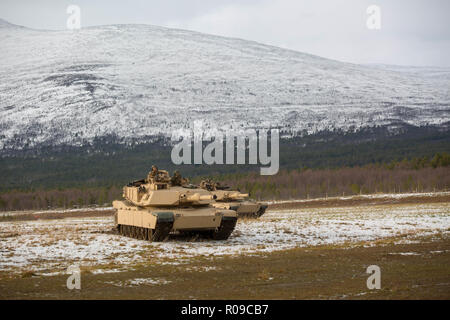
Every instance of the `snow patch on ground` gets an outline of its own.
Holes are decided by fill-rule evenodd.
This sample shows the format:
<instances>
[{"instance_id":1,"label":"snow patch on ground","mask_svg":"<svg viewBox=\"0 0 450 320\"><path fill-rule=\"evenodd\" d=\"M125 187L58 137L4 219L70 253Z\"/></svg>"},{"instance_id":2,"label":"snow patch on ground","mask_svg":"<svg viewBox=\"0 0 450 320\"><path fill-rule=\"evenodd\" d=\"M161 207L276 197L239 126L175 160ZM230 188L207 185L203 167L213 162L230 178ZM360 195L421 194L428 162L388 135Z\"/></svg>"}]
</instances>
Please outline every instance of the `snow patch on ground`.
<instances>
[{"instance_id":1,"label":"snow patch on ground","mask_svg":"<svg viewBox=\"0 0 450 320\"><path fill-rule=\"evenodd\" d=\"M96 274L114 273L116 273L124 271L123 269L98 269L91 271L91 273Z\"/></svg>"},{"instance_id":2,"label":"snow patch on ground","mask_svg":"<svg viewBox=\"0 0 450 320\"><path fill-rule=\"evenodd\" d=\"M397 252L393 253L388 253L391 255L397 255L408 256L421 255L420 253L414 252Z\"/></svg>"},{"instance_id":3,"label":"snow patch on ground","mask_svg":"<svg viewBox=\"0 0 450 320\"><path fill-rule=\"evenodd\" d=\"M444 192L435 192L413 193L401 193L379 194L359 195L336 197L328 197L309 199L285 200L280 200L266 202L269 204L292 203L305 203L317 201L345 200L362 199L401 199L413 197L428 197L445 196L450 195L450 191L446 191Z\"/></svg>"},{"instance_id":4,"label":"snow patch on ground","mask_svg":"<svg viewBox=\"0 0 450 320\"><path fill-rule=\"evenodd\" d=\"M219 270L219 268L210 266L206 266L200 267L195 266L193 267L189 267L184 270L190 271L201 272L206 272L215 270Z\"/></svg>"},{"instance_id":5,"label":"snow patch on ground","mask_svg":"<svg viewBox=\"0 0 450 320\"><path fill-rule=\"evenodd\" d=\"M167 284L172 282L164 279L140 278L135 278L137 279L132 279L125 281L111 281L105 282L105 283L120 287L133 287L143 285L158 285Z\"/></svg>"}]
</instances>

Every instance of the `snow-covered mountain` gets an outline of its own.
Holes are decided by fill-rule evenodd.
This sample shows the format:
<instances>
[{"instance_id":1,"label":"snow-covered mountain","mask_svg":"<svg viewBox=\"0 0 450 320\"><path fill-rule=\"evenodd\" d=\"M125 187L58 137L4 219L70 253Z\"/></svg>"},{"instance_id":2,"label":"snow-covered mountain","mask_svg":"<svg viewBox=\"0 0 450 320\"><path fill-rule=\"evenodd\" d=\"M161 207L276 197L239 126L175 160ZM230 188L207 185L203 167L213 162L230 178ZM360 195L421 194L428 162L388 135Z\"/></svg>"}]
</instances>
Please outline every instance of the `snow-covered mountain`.
<instances>
[{"instance_id":1,"label":"snow-covered mountain","mask_svg":"<svg viewBox=\"0 0 450 320\"><path fill-rule=\"evenodd\" d=\"M346 129L403 122L414 125L441 124L450 121L450 69L439 69L436 77L417 68L410 72L401 69L345 63L245 40L214 36L195 32L144 25L115 25L85 28L77 31L46 31L27 29L0 20L0 148L18 148L59 144L80 145L98 137L113 135L124 142L134 139L144 141L158 135L169 136L183 128L189 128L194 120L200 119L212 128L280 127L293 133L304 131L311 133L325 129L341 128Z\"/></svg>"}]
</instances>

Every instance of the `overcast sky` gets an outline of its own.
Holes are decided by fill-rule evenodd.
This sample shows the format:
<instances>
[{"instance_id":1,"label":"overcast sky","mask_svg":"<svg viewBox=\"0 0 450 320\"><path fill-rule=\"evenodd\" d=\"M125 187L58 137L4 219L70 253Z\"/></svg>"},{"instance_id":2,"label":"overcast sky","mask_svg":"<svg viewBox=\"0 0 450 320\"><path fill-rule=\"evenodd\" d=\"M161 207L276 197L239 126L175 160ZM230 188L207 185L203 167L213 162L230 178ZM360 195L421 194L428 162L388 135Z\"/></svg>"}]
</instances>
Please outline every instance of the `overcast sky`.
<instances>
[{"instance_id":1,"label":"overcast sky","mask_svg":"<svg viewBox=\"0 0 450 320\"><path fill-rule=\"evenodd\" d=\"M193 30L212 34L242 38L310 53L337 60L358 63L379 63L405 65L434 66L450 66L450 0L237 0L159 0L128 0L124 1L98 0L0 0L0 17L12 23L40 29L65 29L68 16L66 10L68 5L75 4L81 8L81 27L108 24L133 23L158 25ZM369 30L365 24L369 16L366 12L369 5L378 5L381 10L381 30Z\"/></svg>"}]
</instances>

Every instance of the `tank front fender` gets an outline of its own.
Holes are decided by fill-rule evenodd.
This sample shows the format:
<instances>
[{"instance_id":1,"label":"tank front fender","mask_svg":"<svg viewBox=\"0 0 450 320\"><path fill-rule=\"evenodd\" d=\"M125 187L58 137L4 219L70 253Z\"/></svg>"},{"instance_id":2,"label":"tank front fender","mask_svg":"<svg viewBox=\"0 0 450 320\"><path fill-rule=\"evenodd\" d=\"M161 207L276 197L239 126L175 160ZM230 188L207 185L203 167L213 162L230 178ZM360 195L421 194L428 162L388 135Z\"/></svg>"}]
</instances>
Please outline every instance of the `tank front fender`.
<instances>
[{"instance_id":1,"label":"tank front fender","mask_svg":"<svg viewBox=\"0 0 450 320\"><path fill-rule=\"evenodd\" d=\"M174 213L172 212L154 212L151 214L157 218L157 222L173 222L174 220Z\"/></svg>"},{"instance_id":2,"label":"tank front fender","mask_svg":"<svg viewBox=\"0 0 450 320\"><path fill-rule=\"evenodd\" d=\"M237 218L237 214L236 211L232 210L221 210L220 212L222 216L222 220L232 220Z\"/></svg>"},{"instance_id":3,"label":"tank front fender","mask_svg":"<svg viewBox=\"0 0 450 320\"><path fill-rule=\"evenodd\" d=\"M223 216L222 219L222 221L230 221L235 220L238 218L235 216Z\"/></svg>"}]
</instances>

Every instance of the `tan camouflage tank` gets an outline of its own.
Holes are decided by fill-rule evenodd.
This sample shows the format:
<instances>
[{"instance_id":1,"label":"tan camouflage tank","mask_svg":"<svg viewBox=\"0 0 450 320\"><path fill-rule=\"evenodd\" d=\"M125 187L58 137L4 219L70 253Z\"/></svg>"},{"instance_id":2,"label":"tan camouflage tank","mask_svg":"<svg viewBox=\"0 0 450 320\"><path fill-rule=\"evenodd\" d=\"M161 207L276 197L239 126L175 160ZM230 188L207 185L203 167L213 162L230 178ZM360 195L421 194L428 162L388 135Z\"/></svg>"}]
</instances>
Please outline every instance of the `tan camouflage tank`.
<instances>
[{"instance_id":1,"label":"tan camouflage tank","mask_svg":"<svg viewBox=\"0 0 450 320\"><path fill-rule=\"evenodd\" d=\"M253 218L257 218L263 215L267 209L268 205L264 203L260 203L253 200L248 199L249 194L245 193L241 193L238 191L228 190L230 187L222 186L219 182L215 182L209 179L201 181L200 188L211 192L211 194L215 197L215 201L212 205L217 208L224 209L232 210L236 211L239 217Z\"/></svg>"},{"instance_id":2,"label":"tan camouflage tank","mask_svg":"<svg viewBox=\"0 0 450 320\"><path fill-rule=\"evenodd\" d=\"M120 234L144 240L161 241L167 239L170 233L192 233L216 240L224 240L228 238L235 228L237 217L236 211L212 206L215 196L205 190L188 185L182 186L183 181L178 181L175 174L171 179L167 171L157 169L154 165L147 178L132 182L123 188L123 200L117 200L113 202L113 206L116 210L115 217L115 225Z\"/></svg>"}]
</instances>

